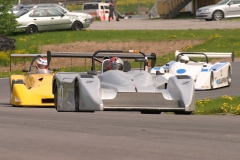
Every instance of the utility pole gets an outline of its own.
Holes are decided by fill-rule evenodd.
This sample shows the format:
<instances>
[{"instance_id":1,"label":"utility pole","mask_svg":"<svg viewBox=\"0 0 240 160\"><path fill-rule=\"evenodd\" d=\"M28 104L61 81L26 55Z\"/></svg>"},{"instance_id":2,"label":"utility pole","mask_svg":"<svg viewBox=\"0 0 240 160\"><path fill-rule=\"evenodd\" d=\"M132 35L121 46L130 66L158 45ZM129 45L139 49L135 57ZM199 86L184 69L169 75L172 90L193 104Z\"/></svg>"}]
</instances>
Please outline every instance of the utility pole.
<instances>
[{"instance_id":1,"label":"utility pole","mask_svg":"<svg viewBox=\"0 0 240 160\"><path fill-rule=\"evenodd\" d=\"M140 0L138 0L138 14L140 14Z\"/></svg>"}]
</instances>

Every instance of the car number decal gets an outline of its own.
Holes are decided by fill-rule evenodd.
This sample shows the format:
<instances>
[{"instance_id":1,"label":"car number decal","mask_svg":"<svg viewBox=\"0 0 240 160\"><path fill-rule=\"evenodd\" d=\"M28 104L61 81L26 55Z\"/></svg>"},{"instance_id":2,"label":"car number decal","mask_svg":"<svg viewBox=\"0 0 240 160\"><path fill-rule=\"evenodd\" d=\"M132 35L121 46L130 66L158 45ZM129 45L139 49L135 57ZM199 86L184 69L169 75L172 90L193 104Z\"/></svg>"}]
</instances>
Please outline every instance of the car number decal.
<instances>
[{"instance_id":1,"label":"car number decal","mask_svg":"<svg viewBox=\"0 0 240 160\"><path fill-rule=\"evenodd\" d=\"M226 83L228 80L228 78L226 77L222 78L216 80L216 84L219 84L217 85L224 83Z\"/></svg>"}]
</instances>

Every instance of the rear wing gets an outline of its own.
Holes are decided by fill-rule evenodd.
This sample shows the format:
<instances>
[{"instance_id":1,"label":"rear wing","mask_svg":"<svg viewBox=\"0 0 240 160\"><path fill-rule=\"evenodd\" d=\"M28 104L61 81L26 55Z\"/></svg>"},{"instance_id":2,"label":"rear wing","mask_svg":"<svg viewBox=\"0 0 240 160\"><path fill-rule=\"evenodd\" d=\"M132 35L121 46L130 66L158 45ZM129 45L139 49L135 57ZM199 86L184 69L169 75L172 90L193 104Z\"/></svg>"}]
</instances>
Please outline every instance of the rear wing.
<instances>
[{"instance_id":1,"label":"rear wing","mask_svg":"<svg viewBox=\"0 0 240 160\"><path fill-rule=\"evenodd\" d=\"M209 58L231 58L231 61L234 62L234 52L179 52L177 49L175 53L175 57L176 59L179 55L179 54L183 55L185 54L189 57L203 57L207 56Z\"/></svg>"},{"instance_id":2,"label":"rear wing","mask_svg":"<svg viewBox=\"0 0 240 160\"><path fill-rule=\"evenodd\" d=\"M95 70L95 65L94 61L95 61L102 62L96 58L104 58L102 59L108 58L117 57L125 59L134 59L140 61L145 59L146 61L141 61L143 62L147 62L148 60L152 60L150 64L152 68L155 66L156 60L156 55L155 53L147 54L137 50L125 50L127 51L121 50L98 50L98 51L92 53L68 52L55 52L47 51L47 54L11 54L10 57L10 72L11 70L11 64L12 58L33 58L37 56L40 56L47 57L48 61L48 63L50 63L51 57L62 58L88 58L92 59L92 69Z\"/></svg>"},{"instance_id":3,"label":"rear wing","mask_svg":"<svg viewBox=\"0 0 240 160\"><path fill-rule=\"evenodd\" d=\"M95 61L101 62L96 58L104 58L102 59L108 58L117 57L125 59L134 59L140 61L144 59L145 59L147 63L148 60L151 60L151 67L154 67L156 62L156 53L146 54L140 51L136 50L99 50L95 52L93 53L95 54L87 53L68 52L54 52L48 51L46 52L52 56L50 57L59 57L64 58L62 57L71 58L91 58L92 60L92 69L95 70L95 65L94 61L97 60ZM142 62L144 62L143 60Z\"/></svg>"}]
</instances>

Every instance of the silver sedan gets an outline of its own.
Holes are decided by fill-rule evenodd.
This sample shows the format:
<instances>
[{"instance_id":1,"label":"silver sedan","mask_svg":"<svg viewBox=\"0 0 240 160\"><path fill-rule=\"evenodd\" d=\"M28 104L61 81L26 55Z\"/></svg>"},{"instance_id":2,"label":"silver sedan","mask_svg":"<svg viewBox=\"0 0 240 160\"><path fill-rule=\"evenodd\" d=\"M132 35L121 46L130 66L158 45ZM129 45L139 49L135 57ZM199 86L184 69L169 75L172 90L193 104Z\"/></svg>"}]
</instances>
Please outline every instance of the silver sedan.
<instances>
[{"instance_id":1,"label":"silver sedan","mask_svg":"<svg viewBox=\"0 0 240 160\"><path fill-rule=\"evenodd\" d=\"M224 18L227 18L240 17L240 0L223 0L217 3L218 4L203 7L198 9L196 13L196 18L201 19L205 19L206 21L215 20L220 20Z\"/></svg>"},{"instance_id":2,"label":"silver sedan","mask_svg":"<svg viewBox=\"0 0 240 160\"><path fill-rule=\"evenodd\" d=\"M55 8L50 7L52 8L39 8L28 10L29 11L24 10L18 13L20 15L15 15L20 17L16 18L17 21L19 25L17 28L21 28L25 30L27 34L32 34L43 31L60 30L72 29L73 30L80 30L83 28L83 24L79 21L78 17L73 15L71 16L66 15L60 11ZM84 28L89 27L91 23L90 21L88 25L85 24Z\"/></svg>"}]
</instances>

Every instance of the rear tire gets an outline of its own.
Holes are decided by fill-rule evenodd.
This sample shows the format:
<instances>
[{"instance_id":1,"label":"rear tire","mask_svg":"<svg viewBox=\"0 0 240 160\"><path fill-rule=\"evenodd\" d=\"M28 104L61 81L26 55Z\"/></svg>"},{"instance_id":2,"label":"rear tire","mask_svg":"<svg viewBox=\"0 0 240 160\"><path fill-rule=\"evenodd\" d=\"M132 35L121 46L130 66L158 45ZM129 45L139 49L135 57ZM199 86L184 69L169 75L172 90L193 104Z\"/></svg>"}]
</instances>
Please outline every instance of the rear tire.
<instances>
[{"instance_id":1,"label":"rear tire","mask_svg":"<svg viewBox=\"0 0 240 160\"><path fill-rule=\"evenodd\" d=\"M82 24L79 22L74 22L72 25L72 30L78 31L82 30Z\"/></svg>"},{"instance_id":2,"label":"rear tire","mask_svg":"<svg viewBox=\"0 0 240 160\"><path fill-rule=\"evenodd\" d=\"M38 30L36 26L35 25L31 25L26 28L26 33L29 34L34 34L38 32Z\"/></svg>"},{"instance_id":3,"label":"rear tire","mask_svg":"<svg viewBox=\"0 0 240 160\"><path fill-rule=\"evenodd\" d=\"M79 95L80 97L79 88L80 90L78 81L75 82L74 92L74 96L75 110L77 113L79 110L79 106L80 100Z\"/></svg>"}]
</instances>

